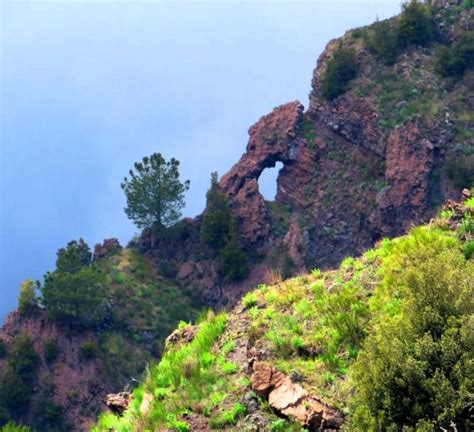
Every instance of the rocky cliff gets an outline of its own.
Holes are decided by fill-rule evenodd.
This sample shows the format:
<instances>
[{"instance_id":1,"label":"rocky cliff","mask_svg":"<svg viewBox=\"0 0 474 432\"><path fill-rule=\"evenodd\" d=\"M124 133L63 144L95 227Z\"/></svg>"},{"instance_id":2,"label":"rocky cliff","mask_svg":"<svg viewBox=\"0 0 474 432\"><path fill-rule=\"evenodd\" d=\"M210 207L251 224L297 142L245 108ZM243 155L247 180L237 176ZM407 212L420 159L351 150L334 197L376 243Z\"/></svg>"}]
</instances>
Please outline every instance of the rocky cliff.
<instances>
[{"instance_id":1,"label":"rocky cliff","mask_svg":"<svg viewBox=\"0 0 474 432\"><path fill-rule=\"evenodd\" d=\"M446 197L458 198L462 187L469 187L470 177L464 172L473 170L474 126L472 111L474 104L472 71L467 71L461 79L455 81L441 77L436 71L437 53L441 46L452 44L473 29L472 8L464 8L455 0L433 5L431 19L436 38L426 46L413 45L399 51L393 64L387 65L374 54L369 42L374 26L349 31L341 38L330 42L319 58L313 74L309 108L297 101L282 105L263 117L249 129L249 140L243 157L220 179L220 189L229 198L231 211L238 221L241 244L248 254L251 265L249 279L236 283L227 283L219 276L215 261L199 239L201 218L186 222L186 236L177 244L156 238L150 230L144 232L139 241L141 251L160 260L172 261L176 267L178 284L201 293L204 303L215 306L232 304L249 288L259 282L269 282L278 272L285 277L316 267L327 268L335 266L346 256L359 254L381 237L400 235L414 224L429 220ZM331 100L323 96L322 85L328 62L340 47L354 51L358 72L343 94ZM259 192L258 178L266 168L274 167L277 162L284 164L277 177L277 194L274 202L266 202ZM394 29L398 18L393 18L386 23Z\"/></svg>"}]
</instances>

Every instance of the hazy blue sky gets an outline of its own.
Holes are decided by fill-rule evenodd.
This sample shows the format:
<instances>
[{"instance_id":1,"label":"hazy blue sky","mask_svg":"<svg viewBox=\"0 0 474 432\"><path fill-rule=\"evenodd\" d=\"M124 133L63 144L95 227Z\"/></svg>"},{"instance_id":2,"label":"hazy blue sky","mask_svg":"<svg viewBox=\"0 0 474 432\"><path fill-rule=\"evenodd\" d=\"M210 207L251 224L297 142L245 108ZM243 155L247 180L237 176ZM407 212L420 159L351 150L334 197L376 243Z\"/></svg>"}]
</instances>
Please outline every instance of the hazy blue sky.
<instances>
[{"instance_id":1,"label":"hazy blue sky","mask_svg":"<svg viewBox=\"0 0 474 432\"><path fill-rule=\"evenodd\" d=\"M292 2L261 1L249 2L224 1L220 2L93 2L87 1L25 2L4 0L0 5L1 166L0 173L0 319L16 305L18 285L24 278L40 279L47 269L53 269L57 249L72 239L83 237L91 246L105 238L117 237L125 244L136 231L123 213L124 197L119 185L133 162L156 151L180 159L183 178L192 180L184 215L192 216L202 212L211 171L226 172L245 150L248 127L279 104L298 99L306 106L312 72L319 54L330 39L342 35L347 29L372 22L376 17L385 18L398 13L400 0ZM265 182L266 194L274 193L274 175Z\"/></svg>"}]
</instances>

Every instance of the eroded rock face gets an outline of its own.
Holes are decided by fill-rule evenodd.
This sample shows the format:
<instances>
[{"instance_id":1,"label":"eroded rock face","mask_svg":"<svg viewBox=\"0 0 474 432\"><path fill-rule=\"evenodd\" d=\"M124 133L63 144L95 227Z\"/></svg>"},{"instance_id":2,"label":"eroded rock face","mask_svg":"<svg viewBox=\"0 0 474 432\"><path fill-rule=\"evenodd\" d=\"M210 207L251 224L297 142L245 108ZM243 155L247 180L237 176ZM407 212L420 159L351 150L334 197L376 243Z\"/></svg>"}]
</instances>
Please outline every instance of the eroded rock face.
<instances>
[{"instance_id":1,"label":"eroded rock face","mask_svg":"<svg viewBox=\"0 0 474 432\"><path fill-rule=\"evenodd\" d=\"M310 394L298 384L292 382L290 378L273 368L269 363L261 361L254 361L253 366L253 371L251 379L252 388L259 396L267 398L271 407L281 414L299 423L311 431L336 430L340 429L344 421L343 415L335 409L326 405Z\"/></svg>"},{"instance_id":2,"label":"eroded rock face","mask_svg":"<svg viewBox=\"0 0 474 432\"><path fill-rule=\"evenodd\" d=\"M264 169L274 167L278 161L285 165L293 163L298 159L298 155L302 143L297 138L297 130L303 118L303 105L298 102L292 102L275 108L270 114L263 117L249 129L249 142L243 156L221 180L220 185L221 189L230 199L233 213L238 219L241 230L241 235L245 245L250 246L263 242L268 238L271 228L264 199L258 189L258 179Z\"/></svg>"},{"instance_id":3,"label":"eroded rock face","mask_svg":"<svg viewBox=\"0 0 474 432\"><path fill-rule=\"evenodd\" d=\"M414 220L419 220L427 209L428 187L429 175L434 164L434 144L424 136L422 130L417 122L412 122L396 129L391 134L388 140L386 156L386 172L385 177L387 185L377 196L377 210L371 220L383 235L394 235L407 229Z\"/></svg>"}]
</instances>

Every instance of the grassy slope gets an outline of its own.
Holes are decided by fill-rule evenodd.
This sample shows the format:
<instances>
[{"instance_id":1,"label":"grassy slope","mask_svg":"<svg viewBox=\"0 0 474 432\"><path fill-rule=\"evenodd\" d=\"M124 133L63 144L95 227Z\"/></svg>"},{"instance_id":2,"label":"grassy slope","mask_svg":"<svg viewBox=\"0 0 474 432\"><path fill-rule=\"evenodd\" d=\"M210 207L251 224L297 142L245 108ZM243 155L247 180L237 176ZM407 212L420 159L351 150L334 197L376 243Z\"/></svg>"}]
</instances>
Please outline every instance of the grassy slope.
<instances>
[{"instance_id":1,"label":"grassy slope","mask_svg":"<svg viewBox=\"0 0 474 432\"><path fill-rule=\"evenodd\" d=\"M326 402L350 414L350 398L354 391L353 373L358 356L369 349L365 344L369 337L374 337L380 323L401 317L411 293L403 281L403 275L410 272L405 259L411 252L423 249L431 251L422 264L413 262L412 271L437 262L439 252L454 254L459 271L466 275L466 286L474 286L474 259L466 260L474 231L472 220L467 217L455 231L449 227L449 213L445 213L430 226L414 228L409 235L392 240L384 240L358 259L346 258L338 270L321 273L317 270L272 286L262 286L244 297L241 305L227 315L211 316L200 325L197 337L189 344L169 349L159 364L151 368L144 384L135 391L135 401L122 419L109 414L101 416L96 431L114 430L122 432L136 430L154 430L165 427L175 430L192 430L197 419L215 429L243 429L255 422L255 413L246 417L247 401L252 398L245 356L238 355L249 344L264 350L269 361L280 370L299 380L306 389ZM300 430L299 426L290 424L274 415L265 401L256 398L258 404L258 414L269 430ZM144 393L154 396L150 411L140 411ZM471 314L474 306L471 295L466 302Z\"/></svg>"}]
</instances>

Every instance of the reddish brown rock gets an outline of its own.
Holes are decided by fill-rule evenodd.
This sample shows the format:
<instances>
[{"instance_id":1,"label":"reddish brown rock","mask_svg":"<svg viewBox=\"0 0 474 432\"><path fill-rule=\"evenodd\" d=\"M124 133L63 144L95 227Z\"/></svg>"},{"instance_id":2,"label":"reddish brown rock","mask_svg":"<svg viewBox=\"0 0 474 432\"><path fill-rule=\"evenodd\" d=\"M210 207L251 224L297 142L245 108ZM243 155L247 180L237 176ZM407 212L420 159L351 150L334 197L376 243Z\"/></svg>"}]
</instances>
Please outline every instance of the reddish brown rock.
<instances>
[{"instance_id":1,"label":"reddish brown rock","mask_svg":"<svg viewBox=\"0 0 474 432\"><path fill-rule=\"evenodd\" d=\"M303 106L298 102L292 102L274 109L271 113L263 117L249 129L249 141L246 152L227 174L220 180L220 188L230 198L232 211L238 219L242 238L245 245L249 246L264 242L270 232L271 227L268 219L268 215L264 200L258 189L258 179L264 169L272 167L279 161L287 164L296 161L302 142L296 138L298 128L303 118Z\"/></svg>"},{"instance_id":2,"label":"reddish brown rock","mask_svg":"<svg viewBox=\"0 0 474 432\"><path fill-rule=\"evenodd\" d=\"M343 415L337 410L323 403L311 395L300 385L292 382L290 378L273 368L269 363L260 361L253 361L253 373L251 378L252 388L259 396L268 398L269 405L279 413L299 423L311 431L338 430L343 425L344 419Z\"/></svg>"},{"instance_id":3,"label":"reddish brown rock","mask_svg":"<svg viewBox=\"0 0 474 432\"><path fill-rule=\"evenodd\" d=\"M121 250L121 246L117 238L112 238L110 239L105 239L102 244L95 244L94 250L93 259L96 260L112 255Z\"/></svg>"},{"instance_id":4,"label":"reddish brown rock","mask_svg":"<svg viewBox=\"0 0 474 432\"><path fill-rule=\"evenodd\" d=\"M394 235L407 230L415 220L420 220L427 211L428 203L428 186L429 176L434 163L434 144L424 136L422 127L418 121L412 121L402 127L397 127L389 136L387 148L385 177L387 186L380 192L377 198L377 212L372 216L372 221L383 235Z\"/></svg>"},{"instance_id":5,"label":"reddish brown rock","mask_svg":"<svg viewBox=\"0 0 474 432\"><path fill-rule=\"evenodd\" d=\"M188 325L182 328L179 328L172 332L166 339L166 346L169 347L172 345L183 344L187 344L193 340L198 330L198 326Z\"/></svg>"},{"instance_id":6,"label":"reddish brown rock","mask_svg":"<svg viewBox=\"0 0 474 432\"><path fill-rule=\"evenodd\" d=\"M116 394L112 393L108 394L105 399L105 403L110 410L115 414L122 415L129 405L131 401L133 396L128 392L121 392Z\"/></svg>"}]
</instances>

